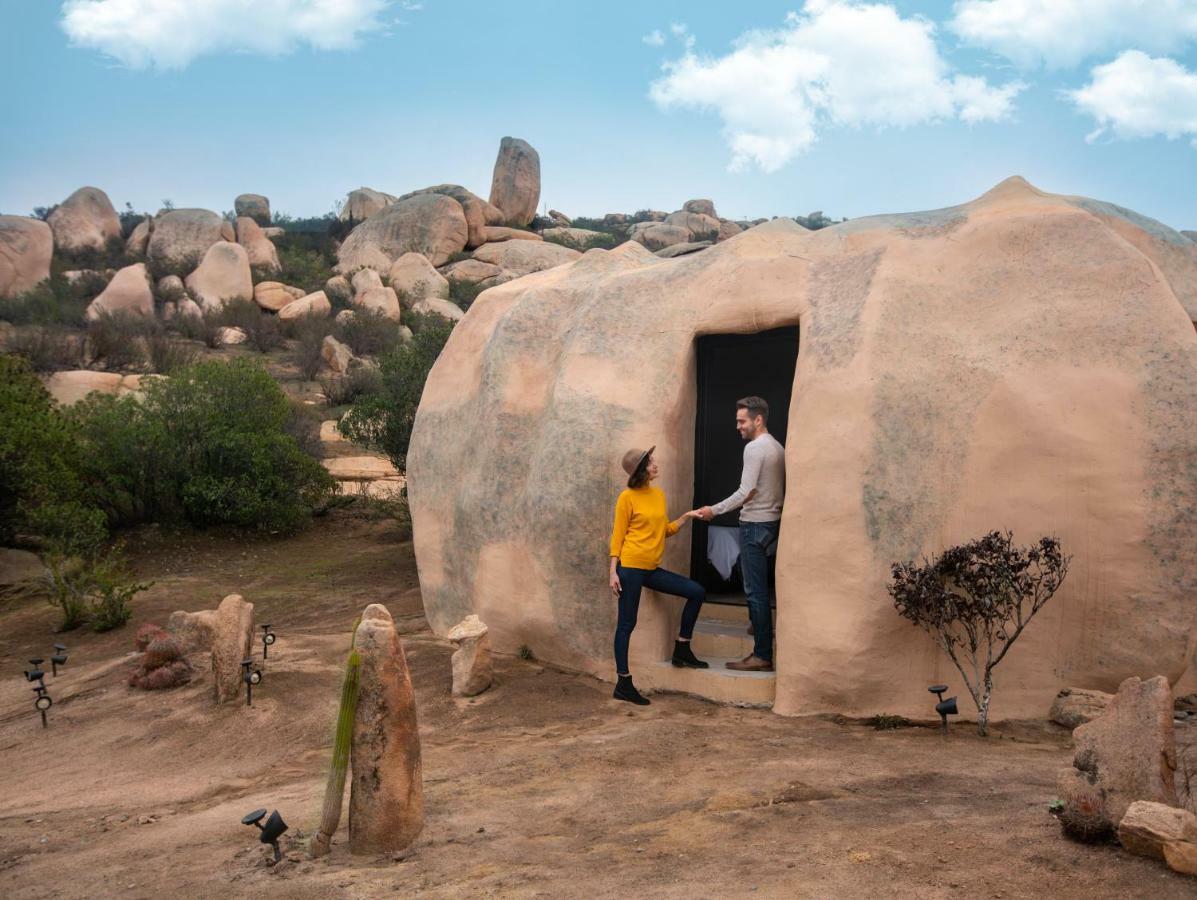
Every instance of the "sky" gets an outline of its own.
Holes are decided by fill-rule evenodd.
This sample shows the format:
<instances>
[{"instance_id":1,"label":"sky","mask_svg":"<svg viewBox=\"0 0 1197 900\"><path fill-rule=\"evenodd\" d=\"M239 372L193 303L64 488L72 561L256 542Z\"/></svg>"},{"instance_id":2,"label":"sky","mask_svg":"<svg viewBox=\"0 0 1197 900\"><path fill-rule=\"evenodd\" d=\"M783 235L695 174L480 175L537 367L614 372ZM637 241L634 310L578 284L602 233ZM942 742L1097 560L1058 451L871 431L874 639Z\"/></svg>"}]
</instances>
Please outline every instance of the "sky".
<instances>
[{"instance_id":1,"label":"sky","mask_svg":"<svg viewBox=\"0 0 1197 900\"><path fill-rule=\"evenodd\" d=\"M104 188L116 206L155 211L164 201L225 211L242 191L267 194L274 210L300 216L328 213L352 189L363 185L395 194L450 181L486 197L500 138L523 137L540 152L543 206L578 216L651 208L673 211L689 198L710 197L725 218L802 215L818 209L836 218L937 208L968 201L1015 173L1047 191L1088 196L1124 205L1181 230L1197 228L1197 0L755 0L749 3L648 0L607 2L442 0L0 0L0 212L20 215L58 202L83 184Z\"/></svg>"}]
</instances>

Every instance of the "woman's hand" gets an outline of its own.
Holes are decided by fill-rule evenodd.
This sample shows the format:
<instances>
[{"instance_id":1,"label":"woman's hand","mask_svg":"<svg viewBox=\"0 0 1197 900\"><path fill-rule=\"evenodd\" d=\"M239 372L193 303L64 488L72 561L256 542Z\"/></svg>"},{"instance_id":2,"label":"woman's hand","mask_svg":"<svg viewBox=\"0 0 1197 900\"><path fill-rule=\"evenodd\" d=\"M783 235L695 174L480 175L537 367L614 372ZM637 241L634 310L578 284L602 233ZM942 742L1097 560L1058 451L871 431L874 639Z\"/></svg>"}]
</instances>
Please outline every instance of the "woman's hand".
<instances>
[{"instance_id":1,"label":"woman's hand","mask_svg":"<svg viewBox=\"0 0 1197 900\"><path fill-rule=\"evenodd\" d=\"M621 583L618 575L616 558L612 557L611 562L609 576L609 586L612 593L615 597L619 597L622 591Z\"/></svg>"}]
</instances>

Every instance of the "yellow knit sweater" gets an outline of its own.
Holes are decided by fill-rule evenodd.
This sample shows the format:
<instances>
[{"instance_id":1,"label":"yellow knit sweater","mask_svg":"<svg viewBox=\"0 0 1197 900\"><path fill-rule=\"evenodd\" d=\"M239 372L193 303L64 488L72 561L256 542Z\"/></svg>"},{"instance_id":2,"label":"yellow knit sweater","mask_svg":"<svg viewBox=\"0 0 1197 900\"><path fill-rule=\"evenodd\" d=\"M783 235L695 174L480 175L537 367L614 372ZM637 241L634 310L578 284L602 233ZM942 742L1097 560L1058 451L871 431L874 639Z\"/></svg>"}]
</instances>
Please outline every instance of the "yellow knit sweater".
<instances>
[{"instance_id":1,"label":"yellow knit sweater","mask_svg":"<svg viewBox=\"0 0 1197 900\"><path fill-rule=\"evenodd\" d=\"M610 546L610 556L619 558L620 563L626 567L652 570L657 568L663 555L666 537L676 534L680 528L668 520L665 494L660 488L650 487L623 490L616 503L613 529Z\"/></svg>"}]
</instances>

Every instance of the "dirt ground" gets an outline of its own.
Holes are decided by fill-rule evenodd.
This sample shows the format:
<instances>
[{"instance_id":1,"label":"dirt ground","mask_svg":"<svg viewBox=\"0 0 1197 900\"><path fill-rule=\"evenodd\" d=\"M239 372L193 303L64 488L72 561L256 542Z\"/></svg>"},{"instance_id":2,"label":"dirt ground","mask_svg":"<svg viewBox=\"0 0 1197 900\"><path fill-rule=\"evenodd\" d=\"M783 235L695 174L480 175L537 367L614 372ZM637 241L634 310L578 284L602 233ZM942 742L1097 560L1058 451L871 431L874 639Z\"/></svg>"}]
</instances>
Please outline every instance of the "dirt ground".
<instances>
[{"instance_id":1,"label":"dirt ground","mask_svg":"<svg viewBox=\"0 0 1197 900\"><path fill-rule=\"evenodd\" d=\"M129 545L138 573L157 582L138 602L134 622L116 633L59 635L69 647L69 666L49 683L55 704L43 731L20 673L30 655L46 655L55 638L53 609L30 603L0 609L0 797L0 896L13 899L51 897L373 897L397 894L436 897L982 897L1196 897L1197 882L1109 845L1085 846L1066 841L1048 810L1058 769L1070 762L1067 731L1045 723L1000 724L988 740L963 723L945 740L931 727L878 732L863 724L820 717L793 719L663 693L644 709L613 702L608 685L517 659L500 659L495 687L477 699L457 700L450 696L450 647L430 634L423 619L411 547L387 524L339 513L288 539L140 532ZM347 812L331 856L313 863L303 851L321 805L340 677L353 619L369 601L386 603L402 629L418 700L427 818L419 841L399 858L350 858L346 843ZM136 693L125 686L136 625L164 621L171 610L209 608L234 591L255 603L258 622L272 621L279 636L252 704L211 705L211 676L201 655L191 685L162 693ZM256 807L278 808L290 826L280 866L267 866L268 851L238 819Z\"/></svg>"}]
</instances>

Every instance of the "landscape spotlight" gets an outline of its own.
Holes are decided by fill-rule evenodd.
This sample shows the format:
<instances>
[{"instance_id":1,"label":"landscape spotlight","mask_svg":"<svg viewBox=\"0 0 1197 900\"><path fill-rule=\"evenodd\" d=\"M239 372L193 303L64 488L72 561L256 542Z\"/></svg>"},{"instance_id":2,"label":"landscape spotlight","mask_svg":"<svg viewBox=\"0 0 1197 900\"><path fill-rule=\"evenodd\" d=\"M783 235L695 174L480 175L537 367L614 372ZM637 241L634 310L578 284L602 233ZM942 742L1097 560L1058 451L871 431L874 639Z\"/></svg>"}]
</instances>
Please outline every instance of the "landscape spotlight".
<instances>
[{"instance_id":1,"label":"landscape spotlight","mask_svg":"<svg viewBox=\"0 0 1197 900\"><path fill-rule=\"evenodd\" d=\"M46 713L51 707L53 703L52 698L48 695L47 690L44 685L40 685L32 689L36 693L35 704L35 708L40 714L43 728L48 727Z\"/></svg>"},{"instance_id":2,"label":"landscape spotlight","mask_svg":"<svg viewBox=\"0 0 1197 900\"><path fill-rule=\"evenodd\" d=\"M251 658L242 661L243 674L242 678L246 685L247 691L247 706L252 706L252 686L258 684L262 681L262 670L253 668L254 660Z\"/></svg>"},{"instance_id":3,"label":"landscape spotlight","mask_svg":"<svg viewBox=\"0 0 1197 900\"><path fill-rule=\"evenodd\" d=\"M263 630L262 640L263 646L263 659L267 658L269 646L275 643L276 639L276 635L271 630L271 624L264 624L260 626Z\"/></svg>"},{"instance_id":4,"label":"landscape spotlight","mask_svg":"<svg viewBox=\"0 0 1197 900\"><path fill-rule=\"evenodd\" d=\"M955 696L951 697L946 700L942 696L948 689L948 685L933 685L928 688L929 692L937 695L938 700L935 709L941 718L943 735L947 736L948 731L947 715L958 715L957 700Z\"/></svg>"},{"instance_id":5,"label":"landscape spotlight","mask_svg":"<svg viewBox=\"0 0 1197 900\"><path fill-rule=\"evenodd\" d=\"M43 662L43 658L33 658L28 661L34 667L30 670L25 670L24 674L28 682L39 681L43 681L45 672L40 667Z\"/></svg>"},{"instance_id":6,"label":"landscape spotlight","mask_svg":"<svg viewBox=\"0 0 1197 900\"><path fill-rule=\"evenodd\" d=\"M67 662L66 647L57 642L54 646L55 654L50 657L52 665L52 671L55 678L57 675L57 668L61 665L65 666Z\"/></svg>"},{"instance_id":7,"label":"landscape spotlight","mask_svg":"<svg viewBox=\"0 0 1197 900\"><path fill-rule=\"evenodd\" d=\"M264 807L253 811L242 818L242 824L256 826L260 831L260 842L272 845L275 863L281 861L281 855L278 840L281 835L287 831L288 827L277 810L273 811L263 826L260 821L266 816L267 811Z\"/></svg>"}]
</instances>

